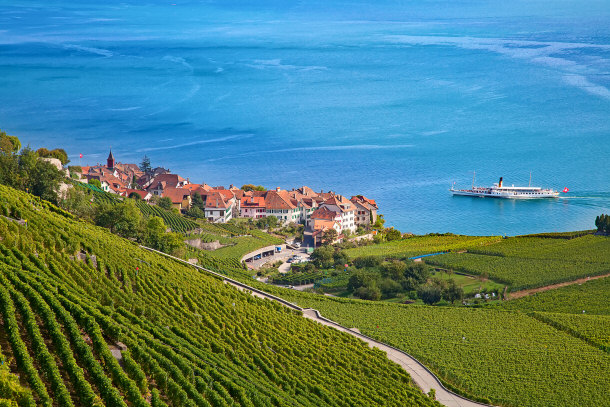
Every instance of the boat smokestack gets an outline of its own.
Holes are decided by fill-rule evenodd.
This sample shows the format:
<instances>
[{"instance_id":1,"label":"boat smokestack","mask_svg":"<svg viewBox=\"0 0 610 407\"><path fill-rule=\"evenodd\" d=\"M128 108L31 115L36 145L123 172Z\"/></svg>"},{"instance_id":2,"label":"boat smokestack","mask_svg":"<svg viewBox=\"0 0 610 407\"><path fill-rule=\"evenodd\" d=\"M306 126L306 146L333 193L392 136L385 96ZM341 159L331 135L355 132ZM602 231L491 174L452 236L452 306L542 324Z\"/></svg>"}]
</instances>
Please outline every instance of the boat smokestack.
<instances>
[{"instance_id":1,"label":"boat smokestack","mask_svg":"<svg viewBox=\"0 0 610 407\"><path fill-rule=\"evenodd\" d=\"M500 177L498 186L501 188L503 183L503 177Z\"/></svg>"}]
</instances>

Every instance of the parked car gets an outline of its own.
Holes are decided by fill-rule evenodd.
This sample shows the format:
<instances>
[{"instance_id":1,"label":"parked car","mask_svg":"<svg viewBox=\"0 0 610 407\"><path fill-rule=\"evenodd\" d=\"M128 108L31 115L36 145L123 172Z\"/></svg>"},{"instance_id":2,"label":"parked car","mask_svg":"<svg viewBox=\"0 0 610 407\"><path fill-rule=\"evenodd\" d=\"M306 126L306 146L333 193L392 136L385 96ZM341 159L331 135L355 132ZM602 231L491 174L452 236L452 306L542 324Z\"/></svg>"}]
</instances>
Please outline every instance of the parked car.
<instances>
[{"instance_id":1,"label":"parked car","mask_svg":"<svg viewBox=\"0 0 610 407\"><path fill-rule=\"evenodd\" d=\"M293 244L293 246L299 248L301 247L301 243L299 242L297 242Z\"/></svg>"}]
</instances>

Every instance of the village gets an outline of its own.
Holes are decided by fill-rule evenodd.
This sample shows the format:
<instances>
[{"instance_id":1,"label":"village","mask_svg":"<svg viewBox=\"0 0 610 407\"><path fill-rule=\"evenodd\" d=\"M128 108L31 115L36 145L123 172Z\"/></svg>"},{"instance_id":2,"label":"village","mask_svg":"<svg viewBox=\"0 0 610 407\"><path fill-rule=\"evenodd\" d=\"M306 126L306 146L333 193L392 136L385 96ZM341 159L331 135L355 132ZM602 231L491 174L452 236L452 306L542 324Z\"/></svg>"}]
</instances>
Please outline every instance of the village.
<instances>
[{"instance_id":1,"label":"village","mask_svg":"<svg viewBox=\"0 0 610 407\"><path fill-rule=\"evenodd\" d=\"M304 225L304 245L316 247L321 244L326 235L336 236L336 240L355 234L357 230L368 229L377 222L378 214L378 206L375 201L362 195L356 195L348 199L344 196L333 192L316 191L306 186L285 190L278 187L271 190L247 185L241 188L232 185L228 187L191 183L190 180L161 167L152 168L146 160L140 165L117 162L111 150L105 165L83 166L79 181L98 185L103 191L125 197L140 199L155 204L164 198L171 201L171 208L187 214L196 202L201 209L202 217L212 223L226 223L235 218L249 218L255 220L275 216L279 225L298 224Z\"/></svg>"}]
</instances>

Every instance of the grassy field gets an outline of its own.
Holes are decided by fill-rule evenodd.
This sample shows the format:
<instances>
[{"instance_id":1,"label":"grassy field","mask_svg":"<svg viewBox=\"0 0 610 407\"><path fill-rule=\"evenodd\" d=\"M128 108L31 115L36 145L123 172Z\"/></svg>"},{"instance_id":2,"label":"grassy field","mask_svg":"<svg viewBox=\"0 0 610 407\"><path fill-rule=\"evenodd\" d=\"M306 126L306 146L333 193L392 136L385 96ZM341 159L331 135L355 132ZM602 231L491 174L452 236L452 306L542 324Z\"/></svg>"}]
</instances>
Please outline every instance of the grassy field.
<instances>
[{"instance_id":1,"label":"grassy field","mask_svg":"<svg viewBox=\"0 0 610 407\"><path fill-rule=\"evenodd\" d=\"M400 240L349 249L346 252L350 258L370 256L375 256L387 258L398 258L411 257L430 253L434 253L448 251L461 251L476 247L480 247L500 240L500 237L485 237L454 235L427 235L425 236L416 236Z\"/></svg>"},{"instance_id":2,"label":"grassy field","mask_svg":"<svg viewBox=\"0 0 610 407\"><path fill-rule=\"evenodd\" d=\"M606 375L610 367L610 355L562 330L557 329L523 313L484 308L480 309L456 307L431 307L336 299L304 293L283 294L300 305L317 309L325 316L341 323L345 326L359 328L363 333L407 351L423 362L446 381L468 394L474 394L505 406L607 406L607 395L602 389L610 388L610 376Z\"/></svg>"},{"instance_id":3,"label":"grassy field","mask_svg":"<svg viewBox=\"0 0 610 407\"><path fill-rule=\"evenodd\" d=\"M453 279L458 286L462 287L466 296L471 296L481 291L491 292L499 289L503 289L504 285L491 280L483 279L473 276L463 275L455 273L437 272L433 276L445 280Z\"/></svg>"}]
</instances>

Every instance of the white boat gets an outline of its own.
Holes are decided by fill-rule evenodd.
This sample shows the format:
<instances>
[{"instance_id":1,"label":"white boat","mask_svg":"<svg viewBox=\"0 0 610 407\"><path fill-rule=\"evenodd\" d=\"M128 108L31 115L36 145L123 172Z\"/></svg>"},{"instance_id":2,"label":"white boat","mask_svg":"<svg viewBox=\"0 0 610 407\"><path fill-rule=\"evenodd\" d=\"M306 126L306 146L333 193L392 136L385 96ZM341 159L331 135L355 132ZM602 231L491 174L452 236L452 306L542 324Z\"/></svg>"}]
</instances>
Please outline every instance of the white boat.
<instances>
[{"instance_id":1,"label":"white boat","mask_svg":"<svg viewBox=\"0 0 610 407\"><path fill-rule=\"evenodd\" d=\"M559 191L547 188L526 186L528 187L504 186L502 176L498 183L494 183L492 187L486 187L474 186L474 178L472 189L456 189L454 185L450 190L453 195L460 196L489 197L511 199L531 199L554 198L559 197ZM567 187L562 192L568 192Z\"/></svg>"}]
</instances>

